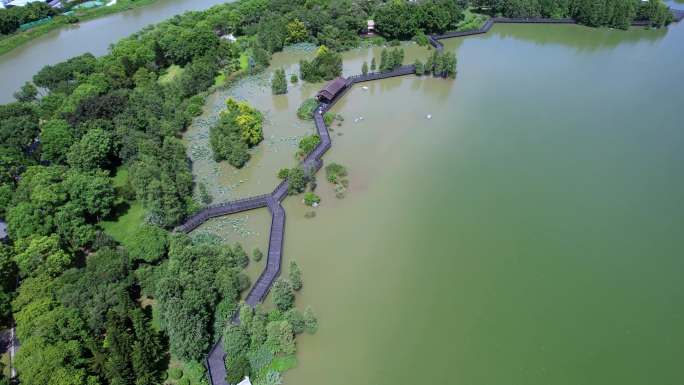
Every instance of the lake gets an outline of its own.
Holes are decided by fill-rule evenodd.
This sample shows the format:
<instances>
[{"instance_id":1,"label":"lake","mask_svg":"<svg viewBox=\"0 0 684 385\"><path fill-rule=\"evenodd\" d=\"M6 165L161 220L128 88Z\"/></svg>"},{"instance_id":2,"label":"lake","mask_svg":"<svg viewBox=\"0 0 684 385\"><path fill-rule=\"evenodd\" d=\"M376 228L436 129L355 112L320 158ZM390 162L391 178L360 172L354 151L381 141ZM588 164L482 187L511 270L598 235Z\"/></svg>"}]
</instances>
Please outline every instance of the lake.
<instances>
[{"instance_id":1,"label":"lake","mask_svg":"<svg viewBox=\"0 0 684 385\"><path fill-rule=\"evenodd\" d=\"M446 49L458 53L458 74L455 80L403 77L355 86L333 109L346 120L332 132L333 147L323 158L348 167L350 184L346 198L338 199L321 171L317 191L323 201L311 220L299 196L284 201L287 216L284 258L298 260L306 284L296 303L301 307L312 305L321 320L319 333L299 339L299 367L285 374L286 384L387 384L398 385L422 383L484 385L507 384L681 384L684 347L684 285L681 278L684 267L684 202L682 109L684 82L684 24L657 31L592 29L578 26L497 25L486 35L445 41ZM209 99L203 122L218 112L229 94L246 99L266 113L265 139L244 171L212 163L203 147L208 125L196 123L185 138L196 153L194 173L208 183L218 201L268 191L275 185L277 169L294 164L295 139L313 131L311 123L298 121L294 113L301 100L314 94L319 85L296 85L284 96L271 96L265 77L244 82ZM265 210L237 215L239 226L210 222L201 229L253 247L265 247L270 219ZM359 73L362 62L380 50L359 49L345 54L345 74ZM311 54L287 53L275 55L272 68L284 67L289 74L296 71L298 59ZM424 49L408 45L407 62L428 54Z\"/></svg>"}]
</instances>

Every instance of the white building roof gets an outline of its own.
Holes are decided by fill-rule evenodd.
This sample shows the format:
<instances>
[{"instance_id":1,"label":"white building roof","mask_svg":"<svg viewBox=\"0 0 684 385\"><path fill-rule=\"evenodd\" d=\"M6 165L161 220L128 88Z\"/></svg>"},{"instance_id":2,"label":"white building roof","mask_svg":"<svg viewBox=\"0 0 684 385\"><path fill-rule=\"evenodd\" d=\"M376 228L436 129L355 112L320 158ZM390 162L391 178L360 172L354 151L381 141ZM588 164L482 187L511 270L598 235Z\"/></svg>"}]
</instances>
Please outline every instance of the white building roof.
<instances>
[{"instance_id":1,"label":"white building roof","mask_svg":"<svg viewBox=\"0 0 684 385\"><path fill-rule=\"evenodd\" d=\"M250 380L248 376L246 376L241 382L236 385L252 385Z\"/></svg>"}]
</instances>

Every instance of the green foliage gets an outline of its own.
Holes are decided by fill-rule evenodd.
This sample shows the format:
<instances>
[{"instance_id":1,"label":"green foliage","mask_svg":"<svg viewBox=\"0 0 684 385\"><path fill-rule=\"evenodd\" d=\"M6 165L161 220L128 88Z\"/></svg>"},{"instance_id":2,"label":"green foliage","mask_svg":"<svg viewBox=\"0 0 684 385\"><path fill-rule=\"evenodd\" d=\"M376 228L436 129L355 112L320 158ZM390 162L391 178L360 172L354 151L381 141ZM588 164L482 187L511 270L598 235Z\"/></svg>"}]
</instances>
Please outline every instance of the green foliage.
<instances>
[{"instance_id":1,"label":"green foliage","mask_svg":"<svg viewBox=\"0 0 684 385\"><path fill-rule=\"evenodd\" d=\"M206 205L210 204L213 200L213 199L204 183L199 183L199 189L200 199L202 203Z\"/></svg>"},{"instance_id":2,"label":"green foliage","mask_svg":"<svg viewBox=\"0 0 684 385\"><path fill-rule=\"evenodd\" d=\"M263 253L259 248L255 248L253 252L253 259L255 262L259 262L263 257Z\"/></svg>"},{"instance_id":3,"label":"green foliage","mask_svg":"<svg viewBox=\"0 0 684 385\"><path fill-rule=\"evenodd\" d=\"M227 375L226 380L231 384L236 384L243 380L245 376L249 376L251 369L249 361L244 354L238 356L227 356L226 361L226 369Z\"/></svg>"},{"instance_id":4,"label":"green foliage","mask_svg":"<svg viewBox=\"0 0 684 385\"><path fill-rule=\"evenodd\" d=\"M20 89L16 91L13 95L17 101L22 102L31 102L35 101L38 94L38 90L31 82L26 82Z\"/></svg>"},{"instance_id":5,"label":"green foliage","mask_svg":"<svg viewBox=\"0 0 684 385\"><path fill-rule=\"evenodd\" d=\"M293 289L296 291L300 291L303 285L301 274L301 270L295 261L290 261L289 266L289 273L288 277Z\"/></svg>"},{"instance_id":6,"label":"green foliage","mask_svg":"<svg viewBox=\"0 0 684 385\"><path fill-rule=\"evenodd\" d=\"M297 155L302 158L312 152L320 143L320 137L316 134L306 136L301 139L298 145L299 149Z\"/></svg>"},{"instance_id":7,"label":"green foliage","mask_svg":"<svg viewBox=\"0 0 684 385\"><path fill-rule=\"evenodd\" d=\"M306 120L313 120L313 113L318 106L318 101L313 98L308 98L301 104L297 111L297 115L299 119Z\"/></svg>"},{"instance_id":8,"label":"green foliage","mask_svg":"<svg viewBox=\"0 0 684 385\"><path fill-rule=\"evenodd\" d=\"M417 58L414 64L416 76L422 76L425 72L424 64L418 59Z\"/></svg>"},{"instance_id":9,"label":"green foliage","mask_svg":"<svg viewBox=\"0 0 684 385\"><path fill-rule=\"evenodd\" d=\"M71 128L65 120L57 119L53 119L42 124L41 131L41 156L42 160L58 163L63 163L66 159L68 150L74 142Z\"/></svg>"},{"instance_id":10,"label":"green foliage","mask_svg":"<svg viewBox=\"0 0 684 385\"><path fill-rule=\"evenodd\" d=\"M299 80L298 76L296 75L298 74L292 74L290 77L290 82L293 84L297 83Z\"/></svg>"},{"instance_id":11,"label":"green foliage","mask_svg":"<svg viewBox=\"0 0 684 385\"><path fill-rule=\"evenodd\" d=\"M284 312L291 308L294 304L295 297L293 289L291 284L288 280L278 279L273 286L273 301L277 309Z\"/></svg>"},{"instance_id":12,"label":"green foliage","mask_svg":"<svg viewBox=\"0 0 684 385\"><path fill-rule=\"evenodd\" d=\"M295 19L287 24L287 43L292 44L300 42L305 41L308 36L308 32L304 23L298 19Z\"/></svg>"},{"instance_id":13,"label":"green foliage","mask_svg":"<svg viewBox=\"0 0 684 385\"><path fill-rule=\"evenodd\" d=\"M110 133L100 129L94 129L89 131L82 137L80 141L71 146L67 155L67 160L70 166L83 171L87 171L99 168L106 168L110 163L110 159L113 149L113 138Z\"/></svg>"},{"instance_id":14,"label":"green foliage","mask_svg":"<svg viewBox=\"0 0 684 385\"><path fill-rule=\"evenodd\" d=\"M319 204L321 200L319 196L312 192L309 192L305 193L304 198L303 200L305 204L309 206L313 206Z\"/></svg>"},{"instance_id":15,"label":"green foliage","mask_svg":"<svg viewBox=\"0 0 684 385\"><path fill-rule=\"evenodd\" d=\"M286 168L281 168L278 172L277 177L280 179L287 179L290 170Z\"/></svg>"},{"instance_id":16,"label":"green foliage","mask_svg":"<svg viewBox=\"0 0 684 385\"><path fill-rule=\"evenodd\" d=\"M257 144L263 140L263 117L261 113L244 102L239 102L229 97L226 103L228 109L221 113L220 119L216 126L212 127L210 134L210 142L214 155L215 161L227 160L232 165L239 168L243 166L249 158L247 151L248 148Z\"/></svg>"},{"instance_id":17,"label":"green foliage","mask_svg":"<svg viewBox=\"0 0 684 385\"><path fill-rule=\"evenodd\" d=\"M291 195L295 195L304 192L305 189L309 179L305 173L301 168L294 168L289 170L287 177L288 183L289 184L288 193Z\"/></svg>"},{"instance_id":18,"label":"green foliage","mask_svg":"<svg viewBox=\"0 0 684 385\"><path fill-rule=\"evenodd\" d=\"M279 95L287 93L287 82L284 69L280 68L275 70L273 77L271 81L271 87L273 95Z\"/></svg>"},{"instance_id":19,"label":"green foliage","mask_svg":"<svg viewBox=\"0 0 684 385\"><path fill-rule=\"evenodd\" d=\"M273 321L268 323L266 328L267 330L267 334L266 345L270 348L273 353L280 353L288 355L296 353L296 348L294 338L294 332L292 326L288 321L283 320L281 321Z\"/></svg>"},{"instance_id":20,"label":"green foliage","mask_svg":"<svg viewBox=\"0 0 684 385\"><path fill-rule=\"evenodd\" d=\"M61 249L59 245L59 239L56 234L49 236L35 236L18 239L15 248L15 259L21 276L24 277L45 274L52 276L58 275L68 268L73 261L73 257Z\"/></svg>"},{"instance_id":21,"label":"green foliage","mask_svg":"<svg viewBox=\"0 0 684 385\"><path fill-rule=\"evenodd\" d=\"M384 48L381 52L380 71L385 72L393 70L399 67L403 64L404 54L405 56L404 49L395 47L391 51Z\"/></svg>"},{"instance_id":22,"label":"green foliage","mask_svg":"<svg viewBox=\"0 0 684 385\"><path fill-rule=\"evenodd\" d=\"M22 6L18 6L0 9L0 34L5 35L12 33L19 29L20 25L40 20L49 17L57 15L57 11L45 3L39 2L33 2Z\"/></svg>"},{"instance_id":23,"label":"green foliage","mask_svg":"<svg viewBox=\"0 0 684 385\"><path fill-rule=\"evenodd\" d=\"M303 315L304 327L305 331L310 334L314 334L318 329L318 321L313 311L310 307L307 307Z\"/></svg>"},{"instance_id":24,"label":"green foliage","mask_svg":"<svg viewBox=\"0 0 684 385\"><path fill-rule=\"evenodd\" d=\"M368 72L369 71L368 64L365 60L362 65L361 71L363 75L366 75Z\"/></svg>"},{"instance_id":25,"label":"green foliage","mask_svg":"<svg viewBox=\"0 0 684 385\"><path fill-rule=\"evenodd\" d=\"M169 261L165 266L158 281L156 297L158 303L161 325L168 335L171 354L185 360L200 360L211 344L212 339L209 333L209 325L212 320L213 310L221 299L235 304L241 291L239 273L244 262L239 249L204 243L194 244L187 235L175 235L171 240L169 248Z\"/></svg>"},{"instance_id":26,"label":"green foliage","mask_svg":"<svg viewBox=\"0 0 684 385\"><path fill-rule=\"evenodd\" d=\"M463 17L463 7L461 3L447 0L429 0L417 2L394 1L386 2L377 9L375 19L378 30L386 37L400 39L410 39L419 29L428 33L440 33L454 28Z\"/></svg>"},{"instance_id":27,"label":"green foliage","mask_svg":"<svg viewBox=\"0 0 684 385\"><path fill-rule=\"evenodd\" d=\"M373 57L371 61L370 70L371 72L375 72L377 68L376 61L375 57Z\"/></svg>"},{"instance_id":28,"label":"green foliage","mask_svg":"<svg viewBox=\"0 0 684 385\"><path fill-rule=\"evenodd\" d=\"M424 47L429 45L429 41L427 36L422 30L418 30L412 39L415 43L416 42L419 46Z\"/></svg>"},{"instance_id":29,"label":"green foliage","mask_svg":"<svg viewBox=\"0 0 684 385\"><path fill-rule=\"evenodd\" d=\"M150 225L141 225L127 245L131 257L135 260L140 260L149 263L154 263L160 260L166 253L168 242L168 233L164 230L156 226Z\"/></svg>"},{"instance_id":30,"label":"green foliage","mask_svg":"<svg viewBox=\"0 0 684 385\"><path fill-rule=\"evenodd\" d=\"M340 54L334 51L329 49L323 44L317 51L316 55L313 60L309 61L304 60L300 61L300 78L308 82L319 82L323 80L331 80L341 75L342 73L342 58Z\"/></svg>"},{"instance_id":31,"label":"green foliage","mask_svg":"<svg viewBox=\"0 0 684 385\"><path fill-rule=\"evenodd\" d=\"M331 183L339 183L340 180L348 175L348 173L345 167L337 163L332 162L325 167L326 179Z\"/></svg>"},{"instance_id":32,"label":"green foliage","mask_svg":"<svg viewBox=\"0 0 684 385\"><path fill-rule=\"evenodd\" d=\"M168 371L168 377L171 379L177 380L183 377L183 372L181 368L173 367L175 368L170 368Z\"/></svg>"},{"instance_id":33,"label":"green foliage","mask_svg":"<svg viewBox=\"0 0 684 385\"><path fill-rule=\"evenodd\" d=\"M455 53L451 53L447 52L441 53L437 51L433 51L433 54L428 59L425 65L424 70L425 73L432 73L436 76L455 78L456 74L457 59L456 58Z\"/></svg>"}]
</instances>

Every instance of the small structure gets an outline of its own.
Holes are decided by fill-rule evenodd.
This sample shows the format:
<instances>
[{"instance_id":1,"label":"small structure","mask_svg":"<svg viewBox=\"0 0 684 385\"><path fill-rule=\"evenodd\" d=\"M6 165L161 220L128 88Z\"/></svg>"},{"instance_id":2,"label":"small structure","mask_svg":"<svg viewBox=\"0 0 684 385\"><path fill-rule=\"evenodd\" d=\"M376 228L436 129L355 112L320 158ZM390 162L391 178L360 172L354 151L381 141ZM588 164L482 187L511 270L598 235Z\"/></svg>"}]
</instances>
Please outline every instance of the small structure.
<instances>
[{"instance_id":1,"label":"small structure","mask_svg":"<svg viewBox=\"0 0 684 385\"><path fill-rule=\"evenodd\" d=\"M346 81L343 77L339 77L326 84L326 86L317 93L317 99L321 102L329 103L333 101L346 87Z\"/></svg>"},{"instance_id":2,"label":"small structure","mask_svg":"<svg viewBox=\"0 0 684 385\"><path fill-rule=\"evenodd\" d=\"M0 242L3 242L7 240L8 238L7 225L4 221L4 220L0 218Z\"/></svg>"},{"instance_id":3,"label":"small structure","mask_svg":"<svg viewBox=\"0 0 684 385\"><path fill-rule=\"evenodd\" d=\"M226 40L232 43L236 42L237 40L237 38L231 33L221 36L221 40L222 39Z\"/></svg>"},{"instance_id":4,"label":"small structure","mask_svg":"<svg viewBox=\"0 0 684 385\"><path fill-rule=\"evenodd\" d=\"M374 20L368 20L367 23L367 29L366 33L369 35L373 35L375 31L375 24Z\"/></svg>"},{"instance_id":5,"label":"small structure","mask_svg":"<svg viewBox=\"0 0 684 385\"><path fill-rule=\"evenodd\" d=\"M246 376L241 382L236 385L252 385L250 380L248 376Z\"/></svg>"}]
</instances>

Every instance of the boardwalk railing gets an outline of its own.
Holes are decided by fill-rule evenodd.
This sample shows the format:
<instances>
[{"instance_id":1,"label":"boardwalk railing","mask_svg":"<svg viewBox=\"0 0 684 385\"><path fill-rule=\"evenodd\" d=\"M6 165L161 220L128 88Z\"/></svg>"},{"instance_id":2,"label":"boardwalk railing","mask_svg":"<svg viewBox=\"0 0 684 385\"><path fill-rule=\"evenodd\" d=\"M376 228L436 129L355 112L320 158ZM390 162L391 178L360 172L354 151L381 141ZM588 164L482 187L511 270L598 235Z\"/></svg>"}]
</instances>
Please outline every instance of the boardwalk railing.
<instances>
[{"instance_id":1,"label":"boardwalk railing","mask_svg":"<svg viewBox=\"0 0 684 385\"><path fill-rule=\"evenodd\" d=\"M283 180L271 193L207 207L191 217L183 224L177 227L175 231L188 233L212 218L268 206L272 218L269 239L269 244L266 267L251 288L245 300L248 305L253 306L264 300L275 280L280 275L286 214L280 203L288 194L289 185L287 180ZM320 103L313 114L314 123L321 141L318 145L300 164L308 173L316 173L322 166L322 157L331 147L331 139L323 116L354 84L358 83L414 74L416 68L412 65L405 65L391 71L371 73L347 77L345 88L330 103ZM448 32L444 34L427 36L429 43L439 51L443 50L443 44L438 40L487 33L495 23L565 24L576 24L574 19L516 18L489 18L480 29L466 31ZM220 339L211 349L205 362L208 370L208 377L212 385L227 385L225 363L226 352ZM671 10L676 21L684 20L684 11ZM235 323L239 323L239 314L237 311L230 320ZM633 25L643 25L638 22Z\"/></svg>"}]
</instances>

